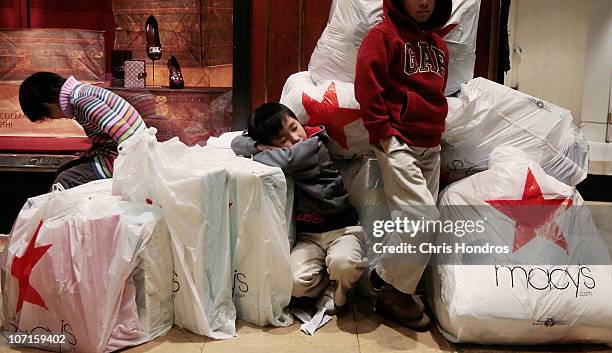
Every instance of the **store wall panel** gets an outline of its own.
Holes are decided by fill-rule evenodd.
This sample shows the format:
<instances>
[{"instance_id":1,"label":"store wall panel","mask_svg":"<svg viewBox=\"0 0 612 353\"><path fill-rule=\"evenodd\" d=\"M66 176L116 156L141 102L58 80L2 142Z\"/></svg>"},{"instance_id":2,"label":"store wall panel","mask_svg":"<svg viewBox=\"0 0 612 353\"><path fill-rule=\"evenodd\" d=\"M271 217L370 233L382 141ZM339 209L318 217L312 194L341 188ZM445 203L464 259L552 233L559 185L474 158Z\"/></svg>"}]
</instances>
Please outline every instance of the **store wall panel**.
<instances>
[{"instance_id":1,"label":"store wall panel","mask_svg":"<svg viewBox=\"0 0 612 353\"><path fill-rule=\"evenodd\" d=\"M265 0L252 0L251 51L251 106L255 107L267 101L278 101L286 80L292 73L307 70L310 57L322 32L326 25L332 0L303 0L299 1Z\"/></svg>"},{"instance_id":2,"label":"store wall panel","mask_svg":"<svg viewBox=\"0 0 612 353\"><path fill-rule=\"evenodd\" d=\"M269 17L267 39L267 71L274 74L268 76L268 100L278 101L283 87L286 80L290 75L301 70L299 65L301 56L300 49L300 24L299 19L301 15L300 1L273 0L269 0L268 4Z\"/></svg>"},{"instance_id":3,"label":"store wall panel","mask_svg":"<svg viewBox=\"0 0 612 353\"><path fill-rule=\"evenodd\" d=\"M27 11L27 0L0 0L0 28L24 28L28 26Z\"/></svg>"},{"instance_id":4,"label":"store wall panel","mask_svg":"<svg viewBox=\"0 0 612 353\"><path fill-rule=\"evenodd\" d=\"M111 2L108 0L90 1L76 0L29 0L30 7L29 10L29 27L34 28L67 28L104 31L105 47L105 72L110 72L111 64L111 52L115 38L114 33L115 22L113 16Z\"/></svg>"},{"instance_id":5,"label":"store wall panel","mask_svg":"<svg viewBox=\"0 0 612 353\"><path fill-rule=\"evenodd\" d=\"M4 83L18 84L24 79L33 73L40 71L51 71L67 77L73 75L83 81L102 81L104 77L104 32L96 31L69 29L43 29L25 28L23 29L0 29L0 80Z\"/></svg>"}]
</instances>

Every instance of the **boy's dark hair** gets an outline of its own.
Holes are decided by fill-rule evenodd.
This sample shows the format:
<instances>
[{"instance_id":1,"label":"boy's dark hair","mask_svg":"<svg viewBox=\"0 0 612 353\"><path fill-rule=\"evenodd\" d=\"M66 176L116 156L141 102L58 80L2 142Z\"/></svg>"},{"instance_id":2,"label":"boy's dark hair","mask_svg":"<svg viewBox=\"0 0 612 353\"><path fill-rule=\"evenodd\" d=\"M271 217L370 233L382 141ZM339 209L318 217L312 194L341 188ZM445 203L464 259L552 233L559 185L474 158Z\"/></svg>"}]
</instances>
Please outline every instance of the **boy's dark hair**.
<instances>
[{"instance_id":1,"label":"boy's dark hair","mask_svg":"<svg viewBox=\"0 0 612 353\"><path fill-rule=\"evenodd\" d=\"M283 126L283 122L289 117L298 120L296 116L289 108L282 104L273 102L263 104L249 114L248 121L247 135L262 144L271 145L274 137L278 135Z\"/></svg>"},{"instance_id":2,"label":"boy's dark hair","mask_svg":"<svg viewBox=\"0 0 612 353\"><path fill-rule=\"evenodd\" d=\"M54 73L48 72L37 72L25 79L22 83L19 90L19 100L21 108L24 113L30 121L35 122L49 115L49 109L42 103L59 103L59 97L60 91L66 79Z\"/></svg>"}]
</instances>

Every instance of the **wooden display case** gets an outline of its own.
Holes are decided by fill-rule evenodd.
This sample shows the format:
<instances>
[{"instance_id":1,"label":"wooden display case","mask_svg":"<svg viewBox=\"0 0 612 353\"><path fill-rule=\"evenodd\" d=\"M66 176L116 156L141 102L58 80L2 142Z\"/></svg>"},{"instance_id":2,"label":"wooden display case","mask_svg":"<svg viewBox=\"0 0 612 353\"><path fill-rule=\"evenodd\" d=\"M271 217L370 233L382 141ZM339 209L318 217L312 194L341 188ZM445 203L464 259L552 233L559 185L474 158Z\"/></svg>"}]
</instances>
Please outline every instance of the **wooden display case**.
<instances>
[{"instance_id":1,"label":"wooden display case","mask_svg":"<svg viewBox=\"0 0 612 353\"><path fill-rule=\"evenodd\" d=\"M141 115L148 127L154 127L158 130L157 137L159 141L165 141L177 135L183 143L189 145L200 144L205 142L210 136L218 136L225 132L232 131L232 88L203 87L199 88L186 88L177 90L166 87L152 87L144 89L130 89L118 87L105 87L122 97L132 104Z\"/></svg>"}]
</instances>

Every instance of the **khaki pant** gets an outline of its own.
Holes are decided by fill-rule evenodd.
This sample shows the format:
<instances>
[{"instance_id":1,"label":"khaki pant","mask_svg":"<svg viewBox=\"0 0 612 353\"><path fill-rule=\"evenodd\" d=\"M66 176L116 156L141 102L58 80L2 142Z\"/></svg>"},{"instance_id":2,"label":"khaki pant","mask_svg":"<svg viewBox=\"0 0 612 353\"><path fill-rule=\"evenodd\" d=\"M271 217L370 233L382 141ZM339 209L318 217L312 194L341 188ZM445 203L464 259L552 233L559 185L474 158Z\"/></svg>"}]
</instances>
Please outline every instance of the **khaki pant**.
<instances>
[{"instance_id":1,"label":"khaki pant","mask_svg":"<svg viewBox=\"0 0 612 353\"><path fill-rule=\"evenodd\" d=\"M363 272L368 266L368 260L364 257L363 244L363 231L361 226L353 226L322 233L298 233L298 240L290 255L290 260L293 277L293 297L318 297L329 285L331 281L336 281L336 287L334 293L334 302L337 307L346 304L346 294L360 278Z\"/></svg>"},{"instance_id":2,"label":"khaki pant","mask_svg":"<svg viewBox=\"0 0 612 353\"><path fill-rule=\"evenodd\" d=\"M391 213L391 220L405 217L410 220L435 220L439 218L439 214L435 205L438 195L440 168L440 146L425 148L410 146L396 137L392 137L387 151L383 151L380 145L373 146L381 171L384 186L384 190ZM382 279L404 293L413 294L431 255L418 252L416 254L394 253L375 254L380 258L375 269ZM413 237L406 233L392 232L374 240L376 242L381 242L383 246L396 246L404 244L412 244L418 248L421 243L431 242L435 241L435 233L419 232Z\"/></svg>"}]
</instances>

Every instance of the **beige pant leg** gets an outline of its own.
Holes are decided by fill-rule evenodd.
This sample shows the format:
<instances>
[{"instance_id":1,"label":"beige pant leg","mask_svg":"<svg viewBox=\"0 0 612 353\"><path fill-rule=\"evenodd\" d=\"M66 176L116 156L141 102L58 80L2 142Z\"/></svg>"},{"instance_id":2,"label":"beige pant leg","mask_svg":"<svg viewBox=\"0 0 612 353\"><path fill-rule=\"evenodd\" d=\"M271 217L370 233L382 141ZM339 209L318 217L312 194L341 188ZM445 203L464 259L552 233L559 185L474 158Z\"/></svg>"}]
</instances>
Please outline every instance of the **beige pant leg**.
<instances>
[{"instance_id":1,"label":"beige pant leg","mask_svg":"<svg viewBox=\"0 0 612 353\"><path fill-rule=\"evenodd\" d=\"M318 237L310 237L304 234L299 234L297 242L290 254L290 261L293 280L293 287L292 296L297 297L309 297L316 298L328 287L329 283L328 275L325 269L325 261L326 253L319 243L313 239Z\"/></svg>"},{"instance_id":2,"label":"beige pant leg","mask_svg":"<svg viewBox=\"0 0 612 353\"><path fill-rule=\"evenodd\" d=\"M324 248L327 248L327 254L325 261L330 279L336 281L336 287L334 293L334 304L337 306L343 306L346 302L348 292L355 284L359 279L364 271L368 268L368 259L364 257L363 242L364 237L362 226L352 226L341 229L321 234L321 241Z\"/></svg>"},{"instance_id":3,"label":"beige pant leg","mask_svg":"<svg viewBox=\"0 0 612 353\"><path fill-rule=\"evenodd\" d=\"M426 185L432 196L435 205L437 202L439 192L440 170L441 163L440 156L440 146L436 147L427 149L423 157L426 157L420 160L417 160L417 164L420 168L422 172L424 178L426 182Z\"/></svg>"},{"instance_id":4,"label":"beige pant leg","mask_svg":"<svg viewBox=\"0 0 612 353\"><path fill-rule=\"evenodd\" d=\"M390 140L389 151L383 151L380 146L373 146L381 170L385 192L391 213L392 220L405 217L410 220L419 220L423 216L426 220L438 219L439 215L435 206L439 187L440 147L428 148L413 147L394 137ZM376 268L377 273L386 281L402 292L410 294L414 293L417 285L430 258L429 254L388 254L379 254L380 260ZM418 248L421 243L433 241L435 234L429 233L419 233L413 237L405 233L394 232L385 235L379 239L383 246L395 246L403 244L412 244Z\"/></svg>"}]
</instances>

